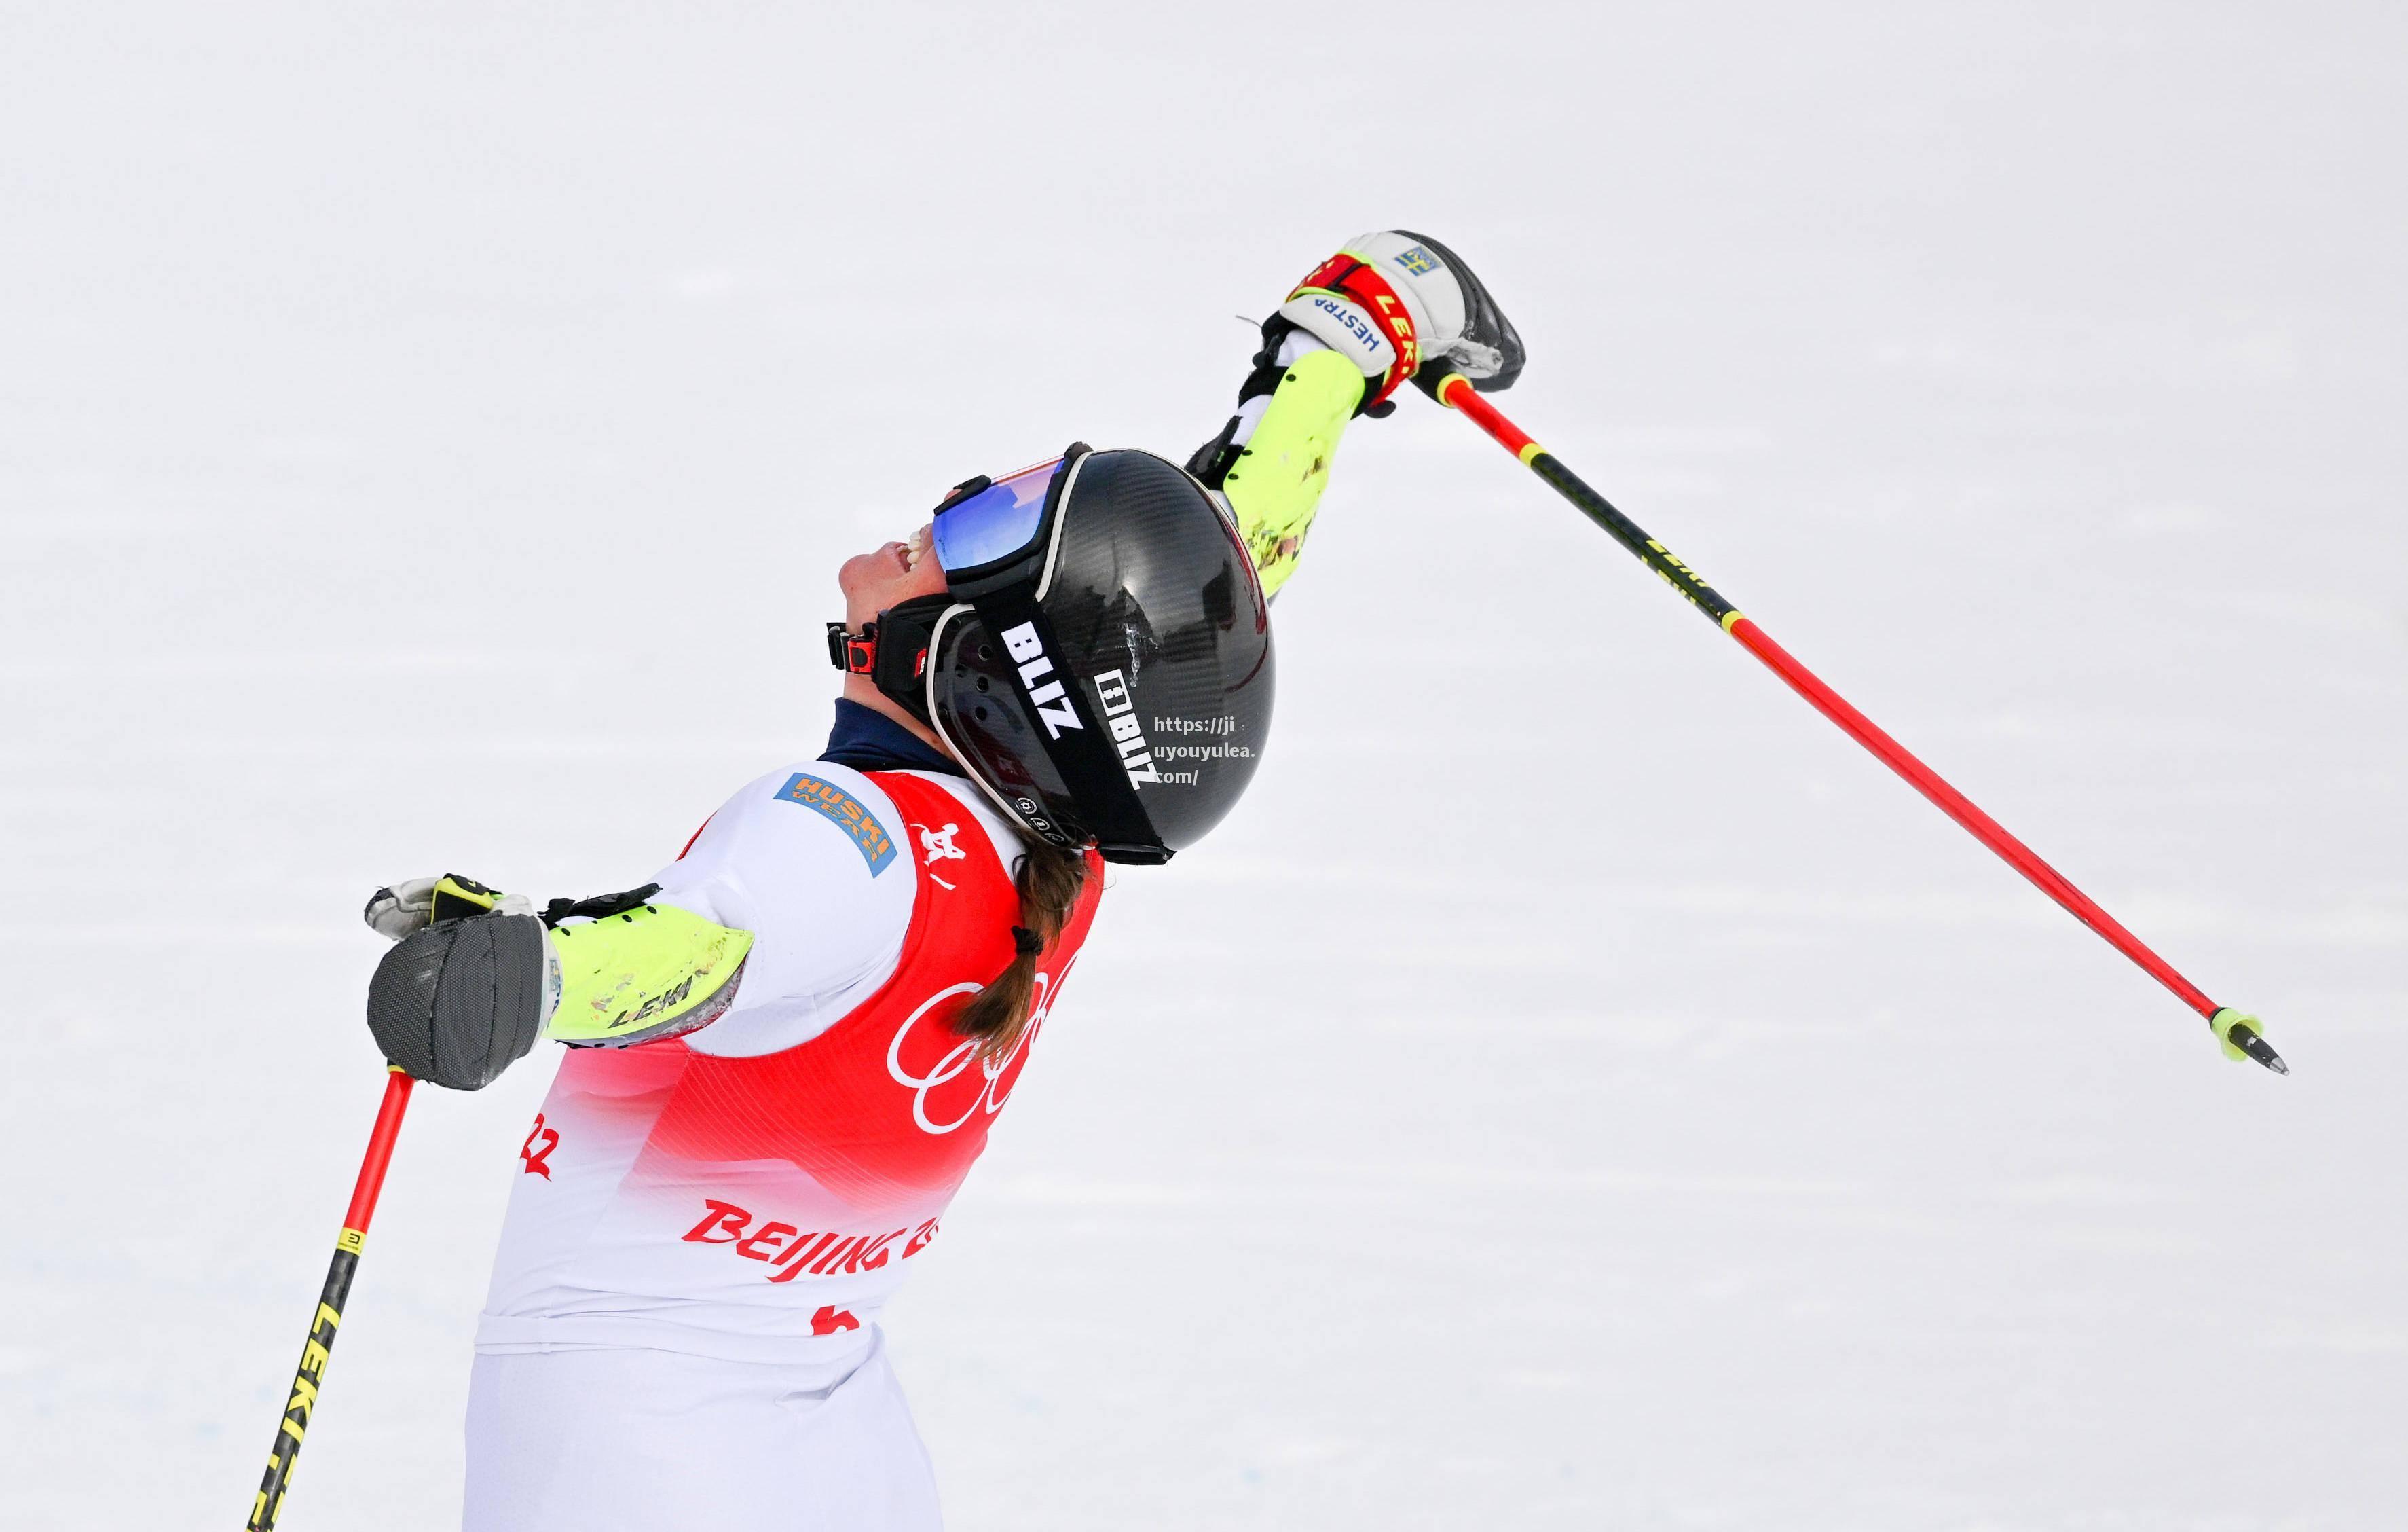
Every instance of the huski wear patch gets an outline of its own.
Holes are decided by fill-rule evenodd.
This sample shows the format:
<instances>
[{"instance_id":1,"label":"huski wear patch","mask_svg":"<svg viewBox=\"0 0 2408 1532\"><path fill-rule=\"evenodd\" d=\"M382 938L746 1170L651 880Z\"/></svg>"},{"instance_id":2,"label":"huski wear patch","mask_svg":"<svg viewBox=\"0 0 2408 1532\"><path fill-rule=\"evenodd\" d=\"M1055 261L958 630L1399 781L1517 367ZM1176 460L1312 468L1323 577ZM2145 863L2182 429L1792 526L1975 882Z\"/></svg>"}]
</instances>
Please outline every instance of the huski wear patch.
<instances>
[{"instance_id":1,"label":"huski wear patch","mask_svg":"<svg viewBox=\"0 0 2408 1532\"><path fill-rule=\"evenodd\" d=\"M810 808L837 825L853 840L873 876L879 875L895 860L897 853L893 841L865 804L835 785L804 773L794 773L776 795L781 801L793 802Z\"/></svg>"}]
</instances>

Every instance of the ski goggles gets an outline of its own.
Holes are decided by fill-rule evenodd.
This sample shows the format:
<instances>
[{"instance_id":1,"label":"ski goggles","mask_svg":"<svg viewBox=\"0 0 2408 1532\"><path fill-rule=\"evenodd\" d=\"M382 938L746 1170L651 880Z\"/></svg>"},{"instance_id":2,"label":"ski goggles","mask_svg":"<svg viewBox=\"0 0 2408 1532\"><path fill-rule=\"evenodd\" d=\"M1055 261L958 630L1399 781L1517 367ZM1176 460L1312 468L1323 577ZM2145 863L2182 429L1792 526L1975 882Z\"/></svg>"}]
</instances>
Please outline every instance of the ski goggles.
<instances>
[{"instance_id":1,"label":"ski goggles","mask_svg":"<svg viewBox=\"0 0 2408 1532\"><path fill-rule=\"evenodd\" d=\"M1040 598L1050 576L1050 556L1057 542L1060 508L1090 447L1074 441L1061 456L1017 471L997 482L982 475L955 486L932 513L931 548L948 582L946 593L917 598L884 611L857 635L839 621L826 625L831 661L838 670L871 676L882 689L924 717L925 704L916 697L926 661L931 627L946 609L1017 590L1032 601Z\"/></svg>"},{"instance_id":2,"label":"ski goggles","mask_svg":"<svg viewBox=\"0 0 2408 1532\"><path fill-rule=\"evenodd\" d=\"M951 584L1007 571L999 566L1014 566L1009 572L1022 573L1016 566L1041 552L1070 469L1086 449L1077 444L1064 456L1023 470L999 480L975 478L957 487L936 510L933 520L933 548Z\"/></svg>"}]
</instances>

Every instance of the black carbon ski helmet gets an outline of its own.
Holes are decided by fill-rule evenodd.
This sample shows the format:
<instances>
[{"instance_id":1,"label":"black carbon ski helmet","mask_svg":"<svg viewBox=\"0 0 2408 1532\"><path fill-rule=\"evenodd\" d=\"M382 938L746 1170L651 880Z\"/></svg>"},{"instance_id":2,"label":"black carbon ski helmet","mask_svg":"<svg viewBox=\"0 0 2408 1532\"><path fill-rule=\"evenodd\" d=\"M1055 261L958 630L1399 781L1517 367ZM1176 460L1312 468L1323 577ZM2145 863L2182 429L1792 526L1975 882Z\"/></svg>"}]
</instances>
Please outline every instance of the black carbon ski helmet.
<instances>
[{"instance_id":1,"label":"black carbon ski helmet","mask_svg":"<svg viewBox=\"0 0 2408 1532\"><path fill-rule=\"evenodd\" d=\"M947 574L948 594L898 604L856 636L831 624L831 654L841 669L872 675L881 689L929 725L1006 814L1035 836L1066 848L1095 842L1108 861L1157 864L1194 843L1225 817L1249 783L1265 745L1274 693L1274 659L1267 600L1227 509L1182 469L1148 452L1072 447L1062 457L996 481L978 477L956 488L935 513L934 549Z\"/></svg>"}]
</instances>

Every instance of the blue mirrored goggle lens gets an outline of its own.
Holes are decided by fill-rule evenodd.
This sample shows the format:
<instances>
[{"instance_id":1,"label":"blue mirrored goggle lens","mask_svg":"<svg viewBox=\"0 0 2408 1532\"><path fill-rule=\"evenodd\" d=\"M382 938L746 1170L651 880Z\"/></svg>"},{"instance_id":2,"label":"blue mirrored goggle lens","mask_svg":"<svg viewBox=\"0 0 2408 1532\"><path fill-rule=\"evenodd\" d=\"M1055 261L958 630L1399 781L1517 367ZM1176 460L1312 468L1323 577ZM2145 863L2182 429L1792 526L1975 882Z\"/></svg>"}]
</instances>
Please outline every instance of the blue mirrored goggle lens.
<instances>
[{"instance_id":1,"label":"blue mirrored goggle lens","mask_svg":"<svg viewBox=\"0 0 2408 1532\"><path fill-rule=\"evenodd\" d=\"M1041 527L1048 488L1062 468L1060 458L1016 472L939 513L935 516L933 541L939 564L947 571L965 571L1024 552L1035 542Z\"/></svg>"}]
</instances>

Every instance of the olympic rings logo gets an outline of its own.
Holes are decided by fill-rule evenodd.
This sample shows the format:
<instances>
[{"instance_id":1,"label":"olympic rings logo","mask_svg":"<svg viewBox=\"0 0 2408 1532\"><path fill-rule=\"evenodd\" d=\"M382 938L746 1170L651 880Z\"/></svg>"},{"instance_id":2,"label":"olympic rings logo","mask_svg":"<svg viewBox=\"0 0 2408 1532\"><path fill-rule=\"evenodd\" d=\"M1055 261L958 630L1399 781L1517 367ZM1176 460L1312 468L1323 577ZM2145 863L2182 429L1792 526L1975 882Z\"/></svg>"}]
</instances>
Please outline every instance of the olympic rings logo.
<instances>
[{"instance_id":1,"label":"olympic rings logo","mask_svg":"<svg viewBox=\"0 0 2408 1532\"><path fill-rule=\"evenodd\" d=\"M936 991L911 1011L891 1041L885 1061L892 1079L913 1091L912 1113L915 1123L923 1132L938 1135L951 1133L976 1118L998 1113L1010 1096L1010 1085L998 1095L996 1090L1032 1042L1046 1019L1056 982L1041 972L1035 976L1036 990L1029 1018L1011 1049L1000 1058L978 1059L982 1039L966 1037L950 1049L924 1075L913 1075L902 1062L902 1048L914 1025L939 1004L957 995L973 995L983 990L983 984L965 981ZM959 1117L948 1121L932 1120L928 1113L928 1094L965 1075L975 1061L984 1077L978 1092ZM1068 968L1066 964L1060 978L1067 979Z\"/></svg>"}]
</instances>

